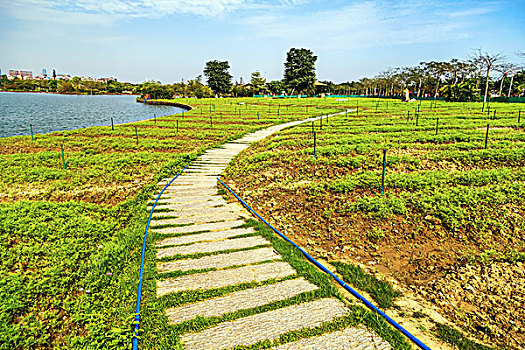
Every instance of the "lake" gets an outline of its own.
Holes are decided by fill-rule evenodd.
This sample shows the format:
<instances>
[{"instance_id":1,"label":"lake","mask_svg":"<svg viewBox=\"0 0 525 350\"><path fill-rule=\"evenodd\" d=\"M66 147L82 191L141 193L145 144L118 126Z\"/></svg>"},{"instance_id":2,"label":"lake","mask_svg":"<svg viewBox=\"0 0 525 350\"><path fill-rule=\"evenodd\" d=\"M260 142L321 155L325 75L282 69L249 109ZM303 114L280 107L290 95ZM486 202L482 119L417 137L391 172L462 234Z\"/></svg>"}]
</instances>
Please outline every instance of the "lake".
<instances>
[{"instance_id":1,"label":"lake","mask_svg":"<svg viewBox=\"0 0 525 350\"><path fill-rule=\"evenodd\" d=\"M153 118L156 113L156 117L182 113L184 109L177 107L147 105L135 102L136 96L124 95L62 95L56 94L22 93L0 92L0 137L23 135L30 135L30 124L32 124L34 134L47 133L54 131L70 130L94 126L110 126L112 117L115 124L138 121Z\"/></svg>"}]
</instances>

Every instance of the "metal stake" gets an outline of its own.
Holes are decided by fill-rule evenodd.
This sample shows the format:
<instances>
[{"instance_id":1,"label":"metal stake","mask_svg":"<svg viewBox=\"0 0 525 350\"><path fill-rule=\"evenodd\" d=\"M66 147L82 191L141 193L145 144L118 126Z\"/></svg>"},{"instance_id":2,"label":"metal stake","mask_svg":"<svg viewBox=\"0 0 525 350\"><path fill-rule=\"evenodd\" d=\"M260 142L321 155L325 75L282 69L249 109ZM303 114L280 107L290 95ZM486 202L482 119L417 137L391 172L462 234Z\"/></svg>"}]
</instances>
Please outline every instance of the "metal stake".
<instances>
[{"instance_id":1,"label":"metal stake","mask_svg":"<svg viewBox=\"0 0 525 350\"><path fill-rule=\"evenodd\" d=\"M66 167L65 159L64 155L63 144L60 144L61 150L62 159L63 163L63 168L65 171Z\"/></svg>"},{"instance_id":2,"label":"metal stake","mask_svg":"<svg viewBox=\"0 0 525 350\"><path fill-rule=\"evenodd\" d=\"M385 191L385 181L386 157L387 150L385 148L383 151L383 164L382 181L382 195L384 195Z\"/></svg>"},{"instance_id":3,"label":"metal stake","mask_svg":"<svg viewBox=\"0 0 525 350\"><path fill-rule=\"evenodd\" d=\"M487 149L488 141L489 128L490 124L487 124L486 134L485 141L485 149Z\"/></svg>"}]
</instances>

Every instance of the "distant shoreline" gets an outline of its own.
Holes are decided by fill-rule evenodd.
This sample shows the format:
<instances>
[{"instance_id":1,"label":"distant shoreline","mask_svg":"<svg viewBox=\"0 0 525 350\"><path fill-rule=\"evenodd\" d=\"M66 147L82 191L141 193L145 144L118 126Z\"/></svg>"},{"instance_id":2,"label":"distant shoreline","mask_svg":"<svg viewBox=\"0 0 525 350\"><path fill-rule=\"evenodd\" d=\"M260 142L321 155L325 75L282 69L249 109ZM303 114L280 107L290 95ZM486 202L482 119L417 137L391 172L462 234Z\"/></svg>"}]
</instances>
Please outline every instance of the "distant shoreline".
<instances>
[{"instance_id":1,"label":"distant shoreline","mask_svg":"<svg viewBox=\"0 0 525 350\"><path fill-rule=\"evenodd\" d=\"M88 96L107 95L113 95L134 96L140 96L140 94L134 94L114 93L99 93L95 94L83 93L60 93L56 92L38 91L22 91L2 90L0 88L0 92L24 93L48 94L70 95L84 95Z\"/></svg>"}]
</instances>

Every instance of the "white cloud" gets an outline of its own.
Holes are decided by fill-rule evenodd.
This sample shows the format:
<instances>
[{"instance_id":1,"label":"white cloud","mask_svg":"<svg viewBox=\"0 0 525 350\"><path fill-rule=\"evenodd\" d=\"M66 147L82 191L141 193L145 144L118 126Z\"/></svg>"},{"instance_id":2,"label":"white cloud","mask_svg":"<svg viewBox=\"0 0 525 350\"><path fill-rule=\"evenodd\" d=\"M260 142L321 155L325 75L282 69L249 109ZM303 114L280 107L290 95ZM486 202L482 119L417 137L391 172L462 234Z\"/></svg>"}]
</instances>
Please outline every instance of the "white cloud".
<instances>
[{"instance_id":1,"label":"white cloud","mask_svg":"<svg viewBox=\"0 0 525 350\"><path fill-rule=\"evenodd\" d=\"M111 19L100 13L93 13L78 11L70 11L67 9L57 7L55 1L25 0L13 1L7 3L0 3L0 8L6 13L15 18L31 22L44 22L71 25L106 25L110 23Z\"/></svg>"},{"instance_id":2,"label":"white cloud","mask_svg":"<svg viewBox=\"0 0 525 350\"><path fill-rule=\"evenodd\" d=\"M438 3L428 0L411 1L401 0L396 2L375 0L356 1L344 6L337 5L339 1L325 3L312 0L110 0L28 0L8 1L0 0L0 10L4 10L12 16L34 23L42 22L71 25L88 26L109 26L118 21L123 21L135 18L156 18L178 15L191 15L209 18L222 18L234 12L241 12L240 16L228 16L232 22L227 24L242 26L239 36L243 35L252 38L271 38L319 49L334 50L386 45L436 42L471 35L468 28L473 20L494 10L493 3L486 2L475 7L467 2L456 2L452 7L450 2Z\"/></svg>"},{"instance_id":3,"label":"white cloud","mask_svg":"<svg viewBox=\"0 0 525 350\"><path fill-rule=\"evenodd\" d=\"M448 16L452 18L456 18L474 16L484 15L494 11L494 7L492 6L479 6L479 7L468 9L456 11L448 13Z\"/></svg>"},{"instance_id":4,"label":"white cloud","mask_svg":"<svg viewBox=\"0 0 525 350\"><path fill-rule=\"evenodd\" d=\"M385 46L396 44L427 43L436 42L470 36L469 27L473 18L491 11L490 6L474 11L455 8L454 12L445 6L434 5L430 7L428 1L410 2L397 2L363 1L336 9L322 10L307 14L294 12L280 12L273 11L245 18L241 23L254 31L254 36L279 39L285 42L294 42L298 44L318 49L333 50Z\"/></svg>"},{"instance_id":5,"label":"white cloud","mask_svg":"<svg viewBox=\"0 0 525 350\"><path fill-rule=\"evenodd\" d=\"M125 18L162 17L176 14L181 15L195 15L207 17L219 17L237 10L262 10L272 8L289 8L305 2L307 0L287 0L267 1L245 0L62 0L17 0L19 1L1 2L0 7L4 8L13 16L20 19L29 20L48 19L54 21L75 22L79 24L91 24L95 22L100 22L103 17L109 15L105 20L111 22Z\"/></svg>"},{"instance_id":6,"label":"white cloud","mask_svg":"<svg viewBox=\"0 0 525 350\"><path fill-rule=\"evenodd\" d=\"M135 38L124 36L100 36L92 37L90 36L83 39L83 42L90 44L103 45L112 45L127 41L131 41Z\"/></svg>"}]
</instances>

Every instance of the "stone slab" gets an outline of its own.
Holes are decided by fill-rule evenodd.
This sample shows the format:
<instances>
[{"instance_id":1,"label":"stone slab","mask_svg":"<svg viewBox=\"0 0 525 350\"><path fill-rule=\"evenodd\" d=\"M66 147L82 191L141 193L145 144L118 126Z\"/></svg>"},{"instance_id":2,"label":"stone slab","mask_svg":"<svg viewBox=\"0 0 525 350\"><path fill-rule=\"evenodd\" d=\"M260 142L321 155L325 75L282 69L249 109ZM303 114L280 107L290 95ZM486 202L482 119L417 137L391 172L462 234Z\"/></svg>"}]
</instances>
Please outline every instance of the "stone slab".
<instances>
[{"instance_id":1,"label":"stone slab","mask_svg":"<svg viewBox=\"0 0 525 350\"><path fill-rule=\"evenodd\" d=\"M206 181L208 182L202 181L198 183L195 183L195 181L189 181L183 177L179 177L174 181L172 182L168 188L182 186L194 185L201 184L212 184L217 181L213 181L213 179L204 179L209 181ZM167 184L165 182L163 185L159 184L159 188L161 188Z\"/></svg>"},{"instance_id":2,"label":"stone slab","mask_svg":"<svg viewBox=\"0 0 525 350\"><path fill-rule=\"evenodd\" d=\"M188 168L186 171L186 173L193 173L197 174L206 173L215 173L219 174L223 168L207 167L203 167L201 168Z\"/></svg>"},{"instance_id":3,"label":"stone slab","mask_svg":"<svg viewBox=\"0 0 525 350\"><path fill-rule=\"evenodd\" d=\"M343 350L347 349L358 350L391 350L391 345L380 337L375 333L364 328L346 328L346 329L311 338L303 339L295 342L284 344L270 349L275 350L328 350L339 349Z\"/></svg>"},{"instance_id":4,"label":"stone slab","mask_svg":"<svg viewBox=\"0 0 525 350\"><path fill-rule=\"evenodd\" d=\"M349 312L340 301L332 297L287 307L226 322L198 333L184 334L181 339L186 350L195 350L214 349L219 350L232 348L243 345L248 346L267 339L273 340L288 332L308 328L314 328L340 317L344 316Z\"/></svg>"},{"instance_id":5,"label":"stone slab","mask_svg":"<svg viewBox=\"0 0 525 350\"><path fill-rule=\"evenodd\" d=\"M192 202L177 204L166 204L160 203L154 208L165 209L169 209L173 211L180 211L196 209L201 208L212 208L221 206L225 206L227 203L225 200L221 199L219 200L213 200L205 201L205 200L197 202ZM151 210L152 206L148 206L148 210Z\"/></svg>"},{"instance_id":6,"label":"stone slab","mask_svg":"<svg viewBox=\"0 0 525 350\"><path fill-rule=\"evenodd\" d=\"M201 202L204 200L217 200L224 199L220 196L207 196L204 198L201 196L176 197L169 196L166 196L162 195L159 201L169 203L176 203L197 202Z\"/></svg>"},{"instance_id":7,"label":"stone slab","mask_svg":"<svg viewBox=\"0 0 525 350\"><path fill-rule=\"evenodd\" d=\"M189 209L174 211L164 212L158 212L154 213L154 217L172 216L183 217L188 216L211 215L215 214L220 215L224 213L234 213L233 209L229 205L220 206L209 208L203 208Z\"/></svg>"},{"instance_id":8,"label":"stone slab","mask_svg":"<svg viewBox=\"0 0 525 350\"><path fill-rule=\"evenodd\" d=\"M192 319L198 316L205 317L220 316L227 313L232 313L240 310L253 308L271 303L277 301L289 299L299 294L318 289L318 287L310 283L303 278L288 280L269 285L262 286L233 293L223 296L177 307L167 309L166 312L170 323L178 323Z\"/></svg>"},{"instance_id":9,"label":"stone slab","mask_svg":"<svg viewBox=\"0 0 525 350\"><path fill-rule=\"evenodd\" d=\"M200 196L198 197L212 196L217 195L218 192L217 187L209 187L207 188L199 188L179 190L174 189L172 190L163 192L161 198L176 198L193 197Z\"/></svg>"},{"instance_id":10,"label":"stone slab","mask_svg":"<svg viewBox=\"0 0 525 350\"><path fill-rule=\"evenodd\" d=\"M185 216L174 218L161 219L152 221L155 225L177 224L175 225L186 224L195 224L210 223L230 220L234 220L239 218L238 214L230 212L225 212L221 214L208 215L190 216Z\"/></svg>"},{"instance_id":11,"label":"stone slab","mask_svg":"<svg viewBox=\"0 0 525 350\"><path fill-rule=\"evenodd\" d=\"M198 161L193 162L191 166L192 167L215 167L221 168L226 167L228 163L227 162L213 163L212 163L208 161L196 160Z\"/></svg>"},{"instance_id":12,"label":"stone slab","mask_svg":"<svg viewBox=\"0 0 525 350\"><path fill-rule=\"evenodd\" d=\"M187 255L199 253L210 253L219 251L248 248L257 246L270 244L270 242L260 236L251 236L253 237L238 238L219 241L197 243L190 245L162 248L158 250L156 255L157 259L178 255Z\"/></svg>"},{"instance_id":13,"label":"stone slab","mask_svg":"<svg viewBox=\"0 0 525 350\"><path fill-rule=\"evenodd\" d=\"M207 256L195 259L186 259L169 262L159 262L157 265L157 272L183 271L196 270L201 270L213 268L219 269L234 266L247 265L265 261L276 260L281 259L281 256L274 252L273 248L262 248L258 249L222 254Z\"/></svg>"},{"instance_id":14,"label":"stone slab","mask_svg":"<svg viewBox=\"0 0 525 350\"><path fill-rule=\"evenodd\" d=\"M215 182L210 181L209 183L195 183L181 184L175 185L173 184L164 190L167 191L189 191L197 189L199 190L201 189L205 189L216 188L217 186L216 180Z\"/></svg>"},{"instance_id":15,"label":"stone slab","mask_svg":"<svg viewBox=\"0 0 525 350\"><path fill-rule=\"evenodd\" d=\"M156 245L157 247L161 247L169 245L179 245L200 242L213 241L222 240L238 236L253 233L256 231L251 227L249 228L245 228L208 232L191 235L187 235L176 237L168 238L157 242Z\"/></svg>"},{"instance_id":16,"label":"stone slab","mask_svg":"<svg viewBox=\"0 0 525 350\"><path fill-rule=\"evenodd\" d=\"M246 266L233 269L213 271L207 273L187 275L179 277L162 280L156 282L157 292L157 296L161 296L180 291L195 290L206 290L226 287L243 283L256 282L261 282L272 279L281 279L295 274L295 270L286 262L273 262L252 266Z\"/></svg>"},{"instance_id":17,"label":"stone slab","mask_svg":"<svg viewBox=\"0 0 525 350\"><path fill-rule=\"evenodd\" d=\"M200 224L192 225L177 227L168 227L160 229L154 229L155 232L162 234L169 234L186 233L199 232L219 230L223 230L228 229L235 228L244 224L246 222L243 220L234 220L232 221L228 221L213 223Z\"/></svg>"}]
</instances>

